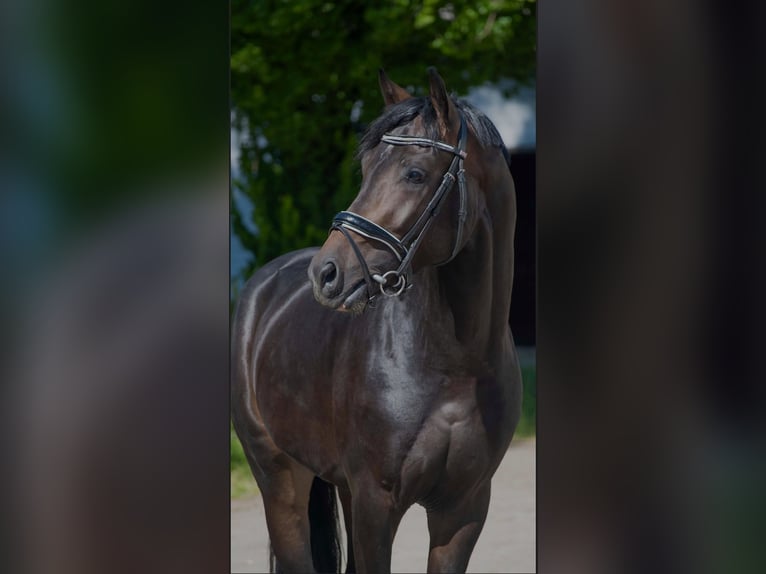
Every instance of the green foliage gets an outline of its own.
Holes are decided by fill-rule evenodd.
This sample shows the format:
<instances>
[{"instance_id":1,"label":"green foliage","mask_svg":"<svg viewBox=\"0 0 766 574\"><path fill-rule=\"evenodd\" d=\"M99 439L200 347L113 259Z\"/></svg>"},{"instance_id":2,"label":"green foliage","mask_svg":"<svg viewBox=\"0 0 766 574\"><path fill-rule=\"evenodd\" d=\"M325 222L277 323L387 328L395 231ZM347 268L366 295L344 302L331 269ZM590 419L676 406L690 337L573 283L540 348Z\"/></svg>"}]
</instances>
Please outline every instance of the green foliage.
<instances>
[{"instance_id":1,"label":"green foliage","mask_svg":"<svg viewBox=\"0 0 766 574\"><path fill-rule=\"evenodd\" d=\"M383 108L377 82L377 69L383 66L391 78L417 95L422 95L427 85L426 67L436 65L451 90L463 95L470 87L509 78L523 83L534 77L536 12L535 0L433 1L410 2L402 0L369 2L306 0L300 1L232 0L231 37L231 92L234 124L246 137L241 149L242 180L234 184L254 201L254 234L236 209L232 209L232 227L244 246L255 255L254 267L288 251L324 242L332 214L346 207L357 193L360 176L354 157L358 134Z\"/></svg>"},{"instance_id":2,"label":"green foliage","mask_svg":"<svg viewBox=\"0 0 766 574\"><path fill-rule=\"evenodd\" d=\"M243 448L232 426L230 430L230 478L231 498L237 498L255 494L258 490L245 456Z\"/></svg>"},{"instance_id":3,"label":"green foliage","mask_svg":"<svg viewBox=\"0 0 766 574\"><path fill-rule=\"evenodd\" d=\"M232 426L230 430L230 468L232 469L243 466L247 466L247 463L243 448Z\"/></svg>"}]
</instances>

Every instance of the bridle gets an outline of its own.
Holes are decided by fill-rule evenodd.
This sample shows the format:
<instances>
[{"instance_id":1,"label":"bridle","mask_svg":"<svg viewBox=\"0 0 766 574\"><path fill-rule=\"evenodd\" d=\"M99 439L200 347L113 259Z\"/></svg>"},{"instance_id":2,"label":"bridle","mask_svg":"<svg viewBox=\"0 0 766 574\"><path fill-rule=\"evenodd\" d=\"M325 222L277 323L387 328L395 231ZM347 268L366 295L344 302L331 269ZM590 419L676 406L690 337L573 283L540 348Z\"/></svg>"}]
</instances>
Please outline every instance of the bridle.
<instances>
[{"instance_id":1,"label":"bridle","mask_svg":"<svg viewBox=\"0 0 766 574\"><path fill-rule=\"evenodd\" d=\"M457 254L461 248L466 216L466 186L463 162L466 157L467 127L462 112L458 112L460 116L460 125L457 145L453 146L443 142L415 136L384 134L381 138L382 142L398 146L413 145L435 148L455 155L439 186L424 210L408 231L400 239L383 227L364 217L349 211L340 211L333 219L331 231L336 230L342 233L348 241L360 263L368 289L369 300L372 301L376 295L374 287L378 286L382 294L389 297L397 297L412 285L408 280L408 272L414 256L437 215L449 192L457 180L459 192L458 229L451 255L437 266L449 263ZM382 274L371 274L366 261L350 232L382 244L393 253L399 262L397 269L388 271Z\"/></svg>"}]
</instances>

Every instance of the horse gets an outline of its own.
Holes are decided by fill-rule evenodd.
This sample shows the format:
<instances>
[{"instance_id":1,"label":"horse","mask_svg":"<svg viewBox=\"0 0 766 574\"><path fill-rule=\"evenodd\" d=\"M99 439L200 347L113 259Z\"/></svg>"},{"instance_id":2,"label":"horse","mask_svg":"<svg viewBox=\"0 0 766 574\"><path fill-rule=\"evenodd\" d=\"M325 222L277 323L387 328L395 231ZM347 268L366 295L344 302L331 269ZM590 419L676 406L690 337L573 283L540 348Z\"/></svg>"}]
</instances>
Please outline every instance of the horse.
<instances>
[{"instance_id":1,"label":"horse","mask_svg":"<svg viewBox=\"0 0 766 574\"><path fill-rule=\"evenodd\" d=\"M496 128L482 112L449 94L436 68L428 68L429 96L414 97L380 70L379 83L385 105L382 115L369 125L359 144L362 175L360 191L347 210L335 215L324 245L284 254L260 268L245 285L234 315L232 330L232 420L263 498L274 572L338 572L341 567L337 497L341 502L348 544L346 572L390 572L393 541L402 516L415 502L426 508L429 539L427 572L464 572L487 516L492 478L510 444L521 410L521 371L508 321L513 277L515 194L508 153Z\"/></svg>"}]
</instances>

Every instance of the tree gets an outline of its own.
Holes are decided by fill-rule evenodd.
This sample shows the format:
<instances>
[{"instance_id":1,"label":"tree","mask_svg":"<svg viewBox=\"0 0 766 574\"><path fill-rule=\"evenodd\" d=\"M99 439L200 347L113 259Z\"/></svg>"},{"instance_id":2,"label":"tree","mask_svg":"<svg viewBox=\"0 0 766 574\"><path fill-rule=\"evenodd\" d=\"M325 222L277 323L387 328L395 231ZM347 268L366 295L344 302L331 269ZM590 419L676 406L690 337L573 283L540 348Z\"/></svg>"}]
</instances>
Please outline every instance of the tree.
<instances>
[{"instance_id":1,"label":"tree","mask_svg":"<svg viewBox=\"0 0 766 574\"><path fill-rule=\"evenodd\" d=\"M254 202L255 234L250 232L240 213L232 207L232 228L245 247L256 255L253 268L287 251L324 242L332 215L347 206L356 194L361 179L355 156L358 135L383 107L377 83L377 70L382 66L395 81L417 95L426 93L426 67L436 65L451 90L463 95L472 86L509 79L526 84L535 74L536 3L532 0L433 1L409 2L405 0L364 2L308 0L294 2L269 0L233 0L231 24L231 91L234 126L244 135L240 159L242 179L233 183Z\"/></svg>"}]
</instances>

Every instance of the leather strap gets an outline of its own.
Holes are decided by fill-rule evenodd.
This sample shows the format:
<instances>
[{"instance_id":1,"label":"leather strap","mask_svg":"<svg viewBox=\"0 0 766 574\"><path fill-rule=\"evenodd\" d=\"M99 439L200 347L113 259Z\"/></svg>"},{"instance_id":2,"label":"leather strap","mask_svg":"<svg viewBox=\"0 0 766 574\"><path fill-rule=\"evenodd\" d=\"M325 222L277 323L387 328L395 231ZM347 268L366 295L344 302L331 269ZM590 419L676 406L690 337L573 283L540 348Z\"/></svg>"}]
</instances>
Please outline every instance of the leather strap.
<instances>
[{"instance_id":1,"label":"leather strap","mask_svg":"<svg viewBox=\"0 0 766 574\"><path fill-rule=\"evenodd\" d=\"M400 240L386 229L359 215L348 211L340 211L333 219L332 229L337 229L343 227L367 238L377 241L386 245L400 261L406 256L406 249Z\"/></svg>"}]
</instances>

